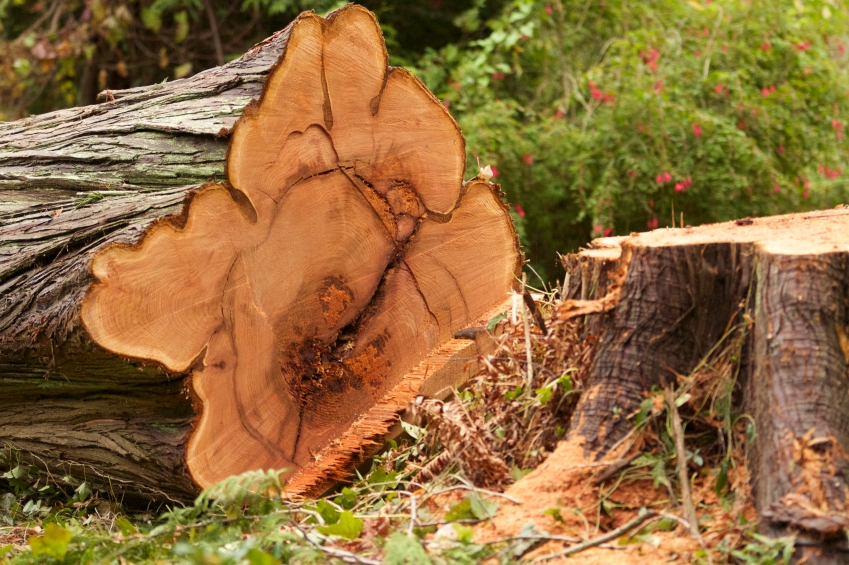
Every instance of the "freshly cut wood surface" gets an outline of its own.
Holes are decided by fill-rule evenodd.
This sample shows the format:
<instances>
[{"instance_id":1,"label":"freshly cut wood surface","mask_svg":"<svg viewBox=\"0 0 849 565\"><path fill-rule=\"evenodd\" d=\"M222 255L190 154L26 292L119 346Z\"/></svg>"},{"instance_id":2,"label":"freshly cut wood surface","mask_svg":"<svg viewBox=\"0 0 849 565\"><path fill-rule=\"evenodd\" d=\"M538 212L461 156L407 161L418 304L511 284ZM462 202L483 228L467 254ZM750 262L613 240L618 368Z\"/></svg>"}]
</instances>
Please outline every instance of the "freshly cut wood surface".
<instances>
[{"instance_id":1,"label":"freshly cut wood surface","mask_svg":"<svg viewBox=\"0 0 849 565\"><path fill-rule=\"evenodd\" d=\"M326 477L337 476L358 454L346 433L357 427L372 439L392 426L392 417L422 386L413 368L450 341L455 333L500 304L515 283L521 259L511 220L496 188L480 177L463 184L464 142L458 128L441 104L407 71L389 68L379 27L371 12L350 5L324 19L306 12L292 25L288 42L257 106L249 107L235 127L227 161L227 183L200 188L178 217L153 225L138 245L108 247L96 256L91 268L96 281L83 303L81 319L95 343L116 354L157 362L171 372L192 372L191 387L202 410L185 454L189 473L203 487L234 473L257 468L288 468L296 492L307 494ZM344 449L333 441L348 437ZM298 474L311 477L298 484Z\"/></svg>"}]
</instances>

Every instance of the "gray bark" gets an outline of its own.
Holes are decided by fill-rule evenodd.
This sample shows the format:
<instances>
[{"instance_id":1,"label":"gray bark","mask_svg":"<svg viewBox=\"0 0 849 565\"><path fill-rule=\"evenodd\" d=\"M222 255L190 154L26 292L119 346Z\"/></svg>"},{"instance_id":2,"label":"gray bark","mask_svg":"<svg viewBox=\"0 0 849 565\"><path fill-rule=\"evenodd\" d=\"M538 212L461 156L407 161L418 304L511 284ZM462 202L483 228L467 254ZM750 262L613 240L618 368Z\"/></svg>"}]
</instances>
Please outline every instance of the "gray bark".
<instances>
[{"instance_id":1,"label":"gray bark","mask_svg":"<svg viewBox=\"0 0 849 565\"><path fill-rule=\"evenodd\" d=\"M225 155L230 130L247 104L260 96L266 78L284 50L289 33L288 28L256 46L238 60L179 81L105 94L103 103L0 124L0 400L0 446L7 450L7 462L27 461L50 472L54 479L68 475L119 495L141 495L161 500L188 501L197 493L183 465L184 446L195 414L182 375L169 375L155 367L145 367L114 356L89 341L78 320L80 302L91 282L89 266L95 252L109 243L136 243L150 222L180 212L186 194L205 182L224 180Z\"/></svg>"}]
</instances>

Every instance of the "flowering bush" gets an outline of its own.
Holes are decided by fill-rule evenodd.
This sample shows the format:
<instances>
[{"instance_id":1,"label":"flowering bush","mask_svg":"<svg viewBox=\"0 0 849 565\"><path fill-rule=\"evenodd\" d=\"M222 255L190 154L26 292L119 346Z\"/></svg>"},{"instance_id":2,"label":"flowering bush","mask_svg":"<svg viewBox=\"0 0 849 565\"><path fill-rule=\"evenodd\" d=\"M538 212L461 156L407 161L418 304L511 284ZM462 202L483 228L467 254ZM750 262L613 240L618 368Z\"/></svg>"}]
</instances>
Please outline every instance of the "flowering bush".
<instances>
[{"instance_id":1,"label":"flowering bush","mask_svg":"<svg viewBox=\"0 0 849 565\"><path fill-rule=\"evenodd\" d=\"M571 251L595 237L668 226L683 211L686 224L833 206L848 199L843 166L849 148L842 134L849 82L846 51L847 8L836 0L754 1L734 0L650 1L514 0L489 19L480 16L486 2L480 0L460 23L487 27L486 37L427 53L416 70L458 120L467 138L470 170L476 170L476 160L492 166L516 210L527 251L536 266L556 278L555 253Z\"/></svg>"}]
</instances>

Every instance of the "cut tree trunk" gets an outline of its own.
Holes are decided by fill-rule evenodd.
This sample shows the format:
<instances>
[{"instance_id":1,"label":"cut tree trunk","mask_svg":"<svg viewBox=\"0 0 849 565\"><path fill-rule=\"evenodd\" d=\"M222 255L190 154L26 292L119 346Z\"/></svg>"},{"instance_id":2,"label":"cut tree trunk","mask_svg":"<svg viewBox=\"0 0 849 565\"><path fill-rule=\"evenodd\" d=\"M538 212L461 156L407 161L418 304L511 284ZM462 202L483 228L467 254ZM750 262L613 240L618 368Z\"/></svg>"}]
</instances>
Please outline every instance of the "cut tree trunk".
<instances>
[{"instance_id":1,"label":"cut tree trunk","mask_svg":"<svg viewBox=\"0 0 849 565\"><path fill-rule=\"evenodd\" d=\"M807 563L843 563L847 557L844 531L849 525L849 458L849 249L843 236L849 229L849 210L839 209L682 229L660 230L628 237L596 239L588 250L564 258L567 275L565 316L588 314L584 331L600 338L586 392L577 406L565 444L583 444L587 458L599 460L634 427L631 419L652 388L675 384L681 375L688 376L733 325L745 326L747 333L739 382L743 386L737 413L747 413L754 421L754 437L749 464L756 509L762 517L761 528L772 536L799 532L796 558L808 557Z\"/></svg>"},{"instance_id":2,"label":"cut tree trunk","mask_svg":"<svg viewBox=\"0 0 849 565\"><path fill-rule=\"evenodd\" d=\"M19 458L59 477L70 475L119 493L185 501L215 481L251 469L284 469L291 495L315 494L342 477L397 422L397 415L418 393L439 394L464 379L464 366L478 354L474 340L453 338L462 329L487 323L515 285L522 259L509 214L497 187L481 176L464 183L465 145L457 125L435 97L408 71L389 67L380 29L372 13L351 4L324 19L308 12L237 61L186 80L107 95L104 104L45 115L0 127L0 436L14 462Z\"/></svg>"}]
</instances>

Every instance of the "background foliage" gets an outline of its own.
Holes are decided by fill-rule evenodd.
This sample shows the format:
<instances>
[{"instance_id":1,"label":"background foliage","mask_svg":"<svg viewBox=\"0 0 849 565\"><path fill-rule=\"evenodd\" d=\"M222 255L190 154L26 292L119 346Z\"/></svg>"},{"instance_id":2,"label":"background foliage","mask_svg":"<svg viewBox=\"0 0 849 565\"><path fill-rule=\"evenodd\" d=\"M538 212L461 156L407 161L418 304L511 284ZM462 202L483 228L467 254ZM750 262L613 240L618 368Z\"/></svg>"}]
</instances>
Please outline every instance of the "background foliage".
<instances>
[{"instance_id":1,"label":"background foliage","mask_svg":"<svg viewBox=\"0 0 849 565\"><path fill-rule=\"evenodd\" d=\"M592 238L668 226L683 213L686 224L833 206L846 200L844 117L847 95L847 8L839 0L646 0L364 0L382 21L394 64L411 66L457 118L466 135L471 175L479 162L492 165L512 204L529 257L545 277L557 277L556 252L572 251ZM240 3L207 0L0 0L0 118L9 119L95 100L97 92L184 77L234 57L283 26L302 9L325 11L341 4L336 0L244 0Z\"/></svg>"}]
</instances>

